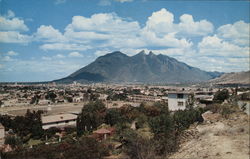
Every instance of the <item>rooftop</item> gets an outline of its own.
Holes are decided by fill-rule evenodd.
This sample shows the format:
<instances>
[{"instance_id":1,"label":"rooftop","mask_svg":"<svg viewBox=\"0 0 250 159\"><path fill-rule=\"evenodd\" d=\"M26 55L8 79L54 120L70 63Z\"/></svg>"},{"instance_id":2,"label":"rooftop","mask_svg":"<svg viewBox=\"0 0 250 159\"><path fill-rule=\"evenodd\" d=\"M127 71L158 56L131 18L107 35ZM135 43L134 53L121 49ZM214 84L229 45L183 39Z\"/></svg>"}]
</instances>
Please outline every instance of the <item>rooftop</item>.
<instances>
[{"instance_id":1,"label":"rooftop","mask_svg":"<svg viewBox=\"0 0 250 159\"><path fill-rule=\"evenodd\" d=\"M60 114L58 115L52 115L46 116L42 116L42 123L44 124L46 123L59 122L70 120L75 120L77 117L77 115L71 114Z\"/></svg>"}]
</instances>

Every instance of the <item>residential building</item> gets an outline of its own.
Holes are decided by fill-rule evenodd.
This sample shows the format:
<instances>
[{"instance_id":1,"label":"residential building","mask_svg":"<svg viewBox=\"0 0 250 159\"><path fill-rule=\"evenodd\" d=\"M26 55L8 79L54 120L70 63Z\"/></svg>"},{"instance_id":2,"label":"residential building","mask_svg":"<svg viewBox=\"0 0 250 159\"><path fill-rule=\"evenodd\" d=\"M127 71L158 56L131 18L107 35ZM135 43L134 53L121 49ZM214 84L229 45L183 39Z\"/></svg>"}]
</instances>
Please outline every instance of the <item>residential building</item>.
<instances>
[{"instance_id":1,"label":"residential building","mask_svg":"<svg viewBox=\"0 0 250 159\"><path fill-rule=\"evenodd\" d=\"M191 93L189 92L168 92L168 104L169 110L174 111L178 110L182 110L186 109L187 105L190 103L191 97Z\"/></svg>"},{"instance_id":2,"label":"residential building","mask_svg":"<svg viewBox=\"0 0 250 159\"><path fill-rule=\"evenodd\" d=\"M48 129L52 127L58 127L60 128L68 126L76 126L76 123L77 115L73 114L60 114L58 115L52 115L46 116L42 116L42 128L44 129Z\"/></svg>"}]
</instances>

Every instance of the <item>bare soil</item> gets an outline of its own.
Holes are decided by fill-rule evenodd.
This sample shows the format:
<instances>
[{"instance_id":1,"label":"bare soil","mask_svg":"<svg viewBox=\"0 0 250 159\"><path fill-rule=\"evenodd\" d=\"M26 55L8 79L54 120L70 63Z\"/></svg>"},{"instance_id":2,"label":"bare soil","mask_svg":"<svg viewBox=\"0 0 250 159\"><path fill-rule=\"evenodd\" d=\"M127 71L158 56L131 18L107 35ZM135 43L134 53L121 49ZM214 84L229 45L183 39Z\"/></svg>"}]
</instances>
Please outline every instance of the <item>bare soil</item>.
<instances>
[{"instance_id":1,"label":"bare soil","mask_svg":"<svg viewBox=\"0 0 250 159\"><path fill-rule=\"evenodd\" d=\"M242 112L238 112L230 115L228 119L222 118L217 121L204 123L194 126L187 131L191 132L195 132L190 137L186 135L186 139L181 143L179 151L171 155L169 158L174 159L204 159L202 158L209 159L249 159L250 154L249 149L249 116Z\"/></svg>"}]
</instances>

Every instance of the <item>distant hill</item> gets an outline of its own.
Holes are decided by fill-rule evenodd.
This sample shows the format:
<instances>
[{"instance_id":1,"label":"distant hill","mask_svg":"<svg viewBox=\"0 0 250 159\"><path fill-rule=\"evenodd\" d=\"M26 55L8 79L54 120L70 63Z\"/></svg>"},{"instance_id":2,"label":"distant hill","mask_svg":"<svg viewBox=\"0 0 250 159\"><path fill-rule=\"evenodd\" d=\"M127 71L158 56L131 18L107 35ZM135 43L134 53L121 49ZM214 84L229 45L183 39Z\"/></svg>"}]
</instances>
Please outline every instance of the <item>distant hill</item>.
<instances>
[{"instance_id":1,"label":"distant hill","mask_svg":"<svg viewBox=\"0 0 250 159\"><path fill-rule=\"evenodd\" d=\"M67 77L59 80L55 80L55 82L64 83L70 83L74 81L81 82L127 82L131 83L135 82L146 83L186 83L199 82L206 81L221 75L221 73L217 72L206 72L194 67L192 67L186 64L168 56L160 54L156 55L153 53L145 54L143 50L139 53L131 57L118 51L111 53L98 57L95 61L88 65L78 70Z\"/></svg>"},{"instance_id":2,"label":"distant hill","mask_svg":"<svg viewBox=\"0 0 250 159\"><path fill-rule=\"evenodd\" d=\"M240 84L245 85L250 84L250 71L245 71L247 72L242 72L230 73L226 73L219 77L211 80L208 82L215 84Z\"/></svg>"}]
</instances>

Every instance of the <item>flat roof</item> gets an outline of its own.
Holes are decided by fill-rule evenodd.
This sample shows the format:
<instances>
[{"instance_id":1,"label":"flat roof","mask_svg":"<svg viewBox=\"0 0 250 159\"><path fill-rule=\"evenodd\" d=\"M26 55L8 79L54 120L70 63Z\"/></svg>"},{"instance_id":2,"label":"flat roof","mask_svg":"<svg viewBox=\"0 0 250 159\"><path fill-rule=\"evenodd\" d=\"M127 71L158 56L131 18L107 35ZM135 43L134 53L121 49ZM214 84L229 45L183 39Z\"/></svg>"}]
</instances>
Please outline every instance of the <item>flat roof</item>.
<instances>
[{"instance_id":1,"label":"flat roof","mask_svg":"<svg viewBox=\"0 0 250 159\"><path fill-rule=\"evenodd\" d=\"M77 115L73 114L57 114L59 115L54 115L44 116L43 115L41 119L43 124L47 123L60 122L70 120L75 120L77 117Z\"/></svg>"},{"instance_id":2,"label":"flat roof","mask_svg":"<svg viewBox=\"0 0 250 159\"><path fill-rule=\"evenodd\" d=\"M193 92L183 91L169 91L168 94L191 94Z\"/></svg>"}]
</instances>

